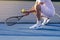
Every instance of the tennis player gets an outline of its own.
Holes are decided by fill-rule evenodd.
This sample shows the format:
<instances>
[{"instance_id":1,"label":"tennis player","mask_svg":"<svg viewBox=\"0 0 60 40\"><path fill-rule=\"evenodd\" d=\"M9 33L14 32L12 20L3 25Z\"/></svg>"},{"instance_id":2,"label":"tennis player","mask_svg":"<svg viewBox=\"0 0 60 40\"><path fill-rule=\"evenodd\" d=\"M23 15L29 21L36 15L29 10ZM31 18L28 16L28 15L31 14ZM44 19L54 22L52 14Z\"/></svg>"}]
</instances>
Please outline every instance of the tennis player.
<instances>
[{"instance_id":1,"label":"tennis player","mask_svg":"<svg viewBox=\"0 0 60 40\"><path fill-rule=\"evenodd\" d=\"M33 26L29 27L31 29L35 29L43 26L40 25L43 25L47 24L50 20L55 14L55 9L51 0L36 0L35 5L30 9L23 12L21 13L26 13L24 14L29 15L31 13L35 12L37 19L36 25L35 23ZM41 23L41 19L45 20Z\"/></svg>"}]
</instances>

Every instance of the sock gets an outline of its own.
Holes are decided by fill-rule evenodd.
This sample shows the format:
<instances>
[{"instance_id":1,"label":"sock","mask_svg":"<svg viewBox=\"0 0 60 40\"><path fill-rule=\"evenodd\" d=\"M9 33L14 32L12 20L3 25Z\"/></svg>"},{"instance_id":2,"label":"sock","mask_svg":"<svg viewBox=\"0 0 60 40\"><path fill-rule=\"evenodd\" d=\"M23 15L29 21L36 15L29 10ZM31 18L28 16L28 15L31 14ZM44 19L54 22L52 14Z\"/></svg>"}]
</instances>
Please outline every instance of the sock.
<instances>
[{"instance_id":1,"label":"sock","mask_svg":"<svg viewBox=\"0 0 60 40\"><path fill-rule=\"evenodd\" d=\"M41 20L37 20L37 23L35 24L41 24Z\"/></svg>"}]
</instances>

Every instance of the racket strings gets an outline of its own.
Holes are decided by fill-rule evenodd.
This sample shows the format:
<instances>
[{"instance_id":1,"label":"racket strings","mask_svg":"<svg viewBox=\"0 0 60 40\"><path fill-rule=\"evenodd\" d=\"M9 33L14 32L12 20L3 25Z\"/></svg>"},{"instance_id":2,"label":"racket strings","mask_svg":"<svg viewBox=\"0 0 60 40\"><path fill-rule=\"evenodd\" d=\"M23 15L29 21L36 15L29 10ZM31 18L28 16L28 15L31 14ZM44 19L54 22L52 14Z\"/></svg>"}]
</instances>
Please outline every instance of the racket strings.
<instances>
[{"instance_id":1,"label":"racket strings","mask_svg":"<svg viewBox=\"0 0 60 40\"><path fill-rule=\"evenodd\" d=\"M7 18L7 19L5 23L9 26L11 26L18 23L18 21L24 16L13 16L15 17L11 17Z\"/></svg>"}]
</instances>

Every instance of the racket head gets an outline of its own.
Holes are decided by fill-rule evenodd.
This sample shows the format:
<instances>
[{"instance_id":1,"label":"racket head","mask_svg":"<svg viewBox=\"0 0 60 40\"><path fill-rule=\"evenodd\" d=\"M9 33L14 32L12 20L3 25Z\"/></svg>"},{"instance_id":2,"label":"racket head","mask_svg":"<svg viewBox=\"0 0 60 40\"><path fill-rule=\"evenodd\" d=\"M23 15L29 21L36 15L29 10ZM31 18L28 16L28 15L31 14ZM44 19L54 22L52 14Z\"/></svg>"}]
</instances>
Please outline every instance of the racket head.
<instances>
[{"instance_id":1,"label":"racket head","mask_svg":"<svg viewBox=\"0 0 60 40\"><path fill-rule=\"evenodd\" d=\"M8 24L6 25L11 26L17 24L17 22L24 16L14 16L10 17L5 20L5 24Z\"/></svg>"}]
</instances>

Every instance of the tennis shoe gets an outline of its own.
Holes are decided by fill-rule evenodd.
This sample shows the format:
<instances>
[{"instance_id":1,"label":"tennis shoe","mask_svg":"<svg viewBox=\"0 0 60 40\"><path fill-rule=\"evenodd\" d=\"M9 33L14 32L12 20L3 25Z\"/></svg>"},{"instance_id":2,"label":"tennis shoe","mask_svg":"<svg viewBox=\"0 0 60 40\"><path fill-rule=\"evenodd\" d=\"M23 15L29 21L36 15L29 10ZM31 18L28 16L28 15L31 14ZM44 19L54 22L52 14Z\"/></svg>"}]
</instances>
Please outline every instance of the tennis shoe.
<instances>
[{"instance_id":1,"label":"tennis shoe","mask_svg":"<svg viewBox=\"0 0 60 40\"><path fill-rule=\"evenodd\" d=\"M50 20L49 18L44 17L43 20L42 25L43 25L47 24Z\"/></svg>"},{"instance_id":2,"label":"tennis shoe","mask_svg":"<svg viewBox=\"0 0 60 40\"><path fill-rule=\"evenodd\" d=\"M35 24L32 26L28 28L30 29L37 29L41 28L41 24Z\"/></svg>"}]
</instances>

